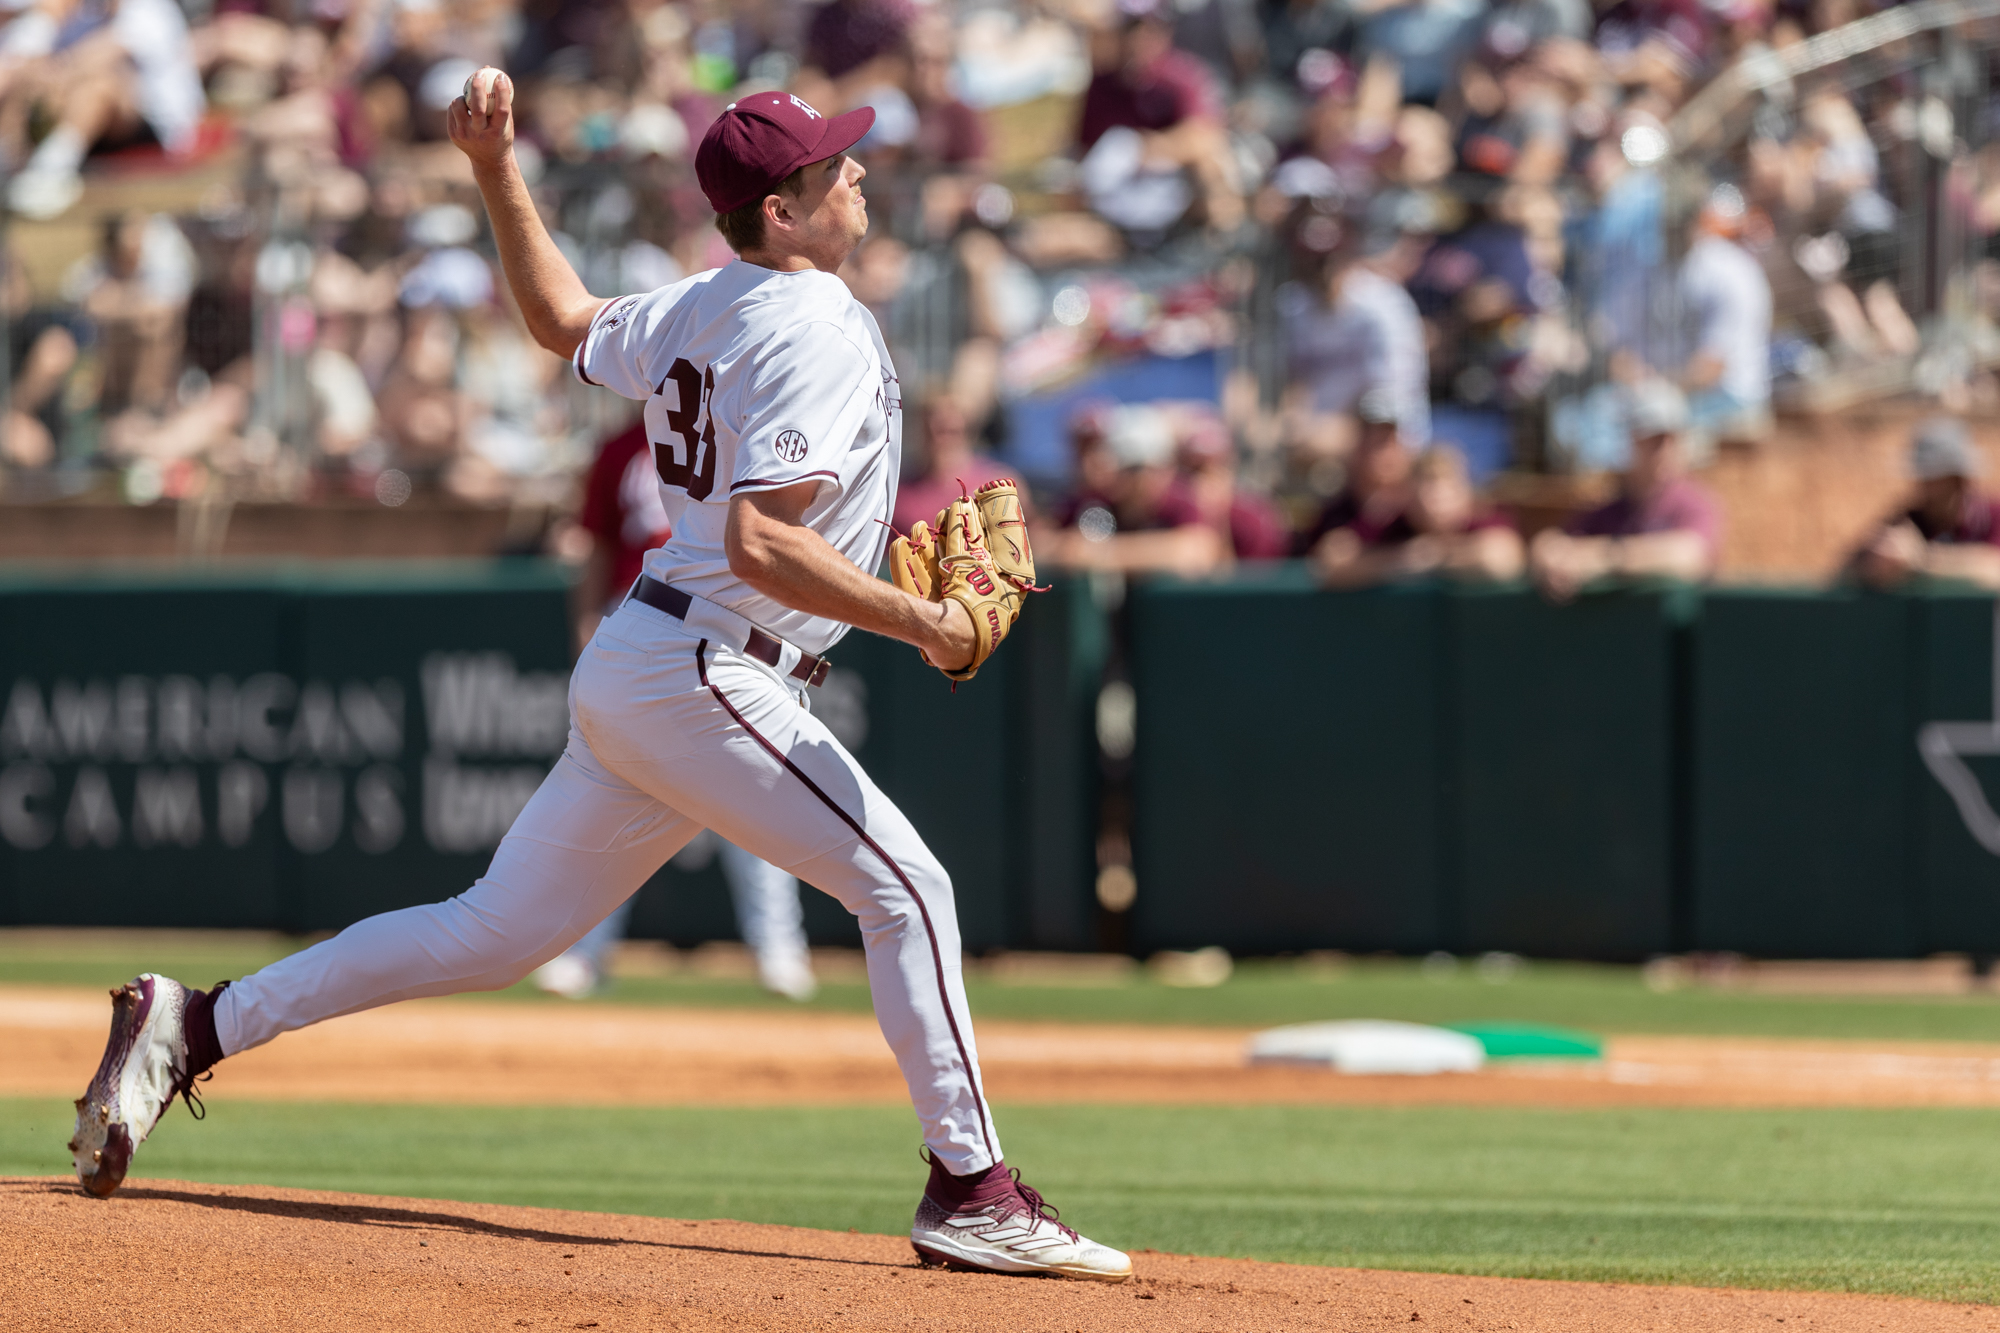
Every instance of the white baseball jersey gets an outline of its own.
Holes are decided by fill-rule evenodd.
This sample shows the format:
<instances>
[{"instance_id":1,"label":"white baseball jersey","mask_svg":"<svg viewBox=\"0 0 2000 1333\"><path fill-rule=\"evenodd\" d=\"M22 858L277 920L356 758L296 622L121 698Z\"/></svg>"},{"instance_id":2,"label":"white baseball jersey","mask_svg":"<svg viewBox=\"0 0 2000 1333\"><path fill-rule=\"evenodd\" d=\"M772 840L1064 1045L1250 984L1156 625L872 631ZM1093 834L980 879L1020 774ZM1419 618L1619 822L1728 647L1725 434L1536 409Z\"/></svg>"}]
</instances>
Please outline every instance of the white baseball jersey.
<instances>
[{"instance_id":1,"label":"white baseball jersey","mask_svg":"<svg viewBox=\"0 0 2000 1333\"><path fill-rule=\"evenodd\" d=\"M874 573L885 551L901 463L901 407L894 367L875 320L836 276L813 270L786 274L738 260L650 293L613 300L600 311L575 356L576 373L585 381L646 402L643 416L673 537L644 560L648 575L730 609L811 653L824 653L849 626L787 607L743 583L730 570L723 542L729 501L735 495L817 481L821 487L802 520L861 569Z\"/></svg>"},{"instance_id":2,"label":"white baseball jersey","mask_svg":"<svg viewBox=\"0 0 2000 1333\"><path fill-rule=\"evenodd\" d=\"M515 821L484 876L457 898L373 917L235 983L216 1000L215 1025L223 1051L231 1055L328 1018L414 997L504 987L572 946L704 828L835 897L859 919L877 1020L902 1069L931 1153L961 1176L1003 1160L980 1082L950 877L910 824L805 702L797 683L649 605L629 599L607 616L579 658L570 689L572 731L563 756ZM805 520L858 566L873 570L883 550L901 456L896 382L874 321L837 278L821 273L782 274L740 263L602 309L576 359L580 375L647 403L646 421L674 537L647 557L647 572L730 608L816 653L847 627L792 611L756 593L729 574L721 540L729 495L816 480L821 484Z\"/></svg>"}]
</instances>

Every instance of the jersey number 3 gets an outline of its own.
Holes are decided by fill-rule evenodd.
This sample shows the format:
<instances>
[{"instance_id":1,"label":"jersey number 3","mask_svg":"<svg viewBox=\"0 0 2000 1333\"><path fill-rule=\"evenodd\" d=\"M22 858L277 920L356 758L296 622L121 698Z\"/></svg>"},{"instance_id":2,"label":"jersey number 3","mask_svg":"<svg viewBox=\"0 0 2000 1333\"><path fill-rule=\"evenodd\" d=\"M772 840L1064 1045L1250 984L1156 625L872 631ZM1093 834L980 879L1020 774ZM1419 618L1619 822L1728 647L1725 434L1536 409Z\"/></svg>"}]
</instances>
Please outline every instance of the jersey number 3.
<instances>
[{"instance_id":1,"label":"jersey number 3","mask_svg":"<svg viewBox=\"0 0 2000 1333\"><path fill-rule=\"evenodd\" d=\"M710 403L715 382L712 367L704 374L683 357L673 361L667 377L678 390L678 406L667 412L668 425L686 447L686 462L680 461L679 451L672 441L653 443L657 473L664 485L682 488L691 500L705 500L713 490L716 468L716 453L713 421Z\"/></svg>"}]
</instances>

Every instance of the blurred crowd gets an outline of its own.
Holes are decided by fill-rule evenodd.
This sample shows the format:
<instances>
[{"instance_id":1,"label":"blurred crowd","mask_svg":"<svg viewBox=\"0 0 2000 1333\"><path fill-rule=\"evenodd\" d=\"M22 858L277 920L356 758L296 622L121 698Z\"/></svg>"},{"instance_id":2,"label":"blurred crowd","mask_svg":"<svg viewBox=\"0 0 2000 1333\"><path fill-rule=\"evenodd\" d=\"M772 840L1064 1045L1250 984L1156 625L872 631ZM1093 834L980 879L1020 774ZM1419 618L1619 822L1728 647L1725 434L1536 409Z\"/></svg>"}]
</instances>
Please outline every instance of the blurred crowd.
<instances>
[{"instance_id":1,"label":"blurred crowd","mask_svg":"<svg viewBox=\"0 0 2000 1333\"><path fill-rule=\"evenodd\" d=\"M1990 35L1968 28L1957 65L1864 79L1807 75L1727 108L1731 129L1699 152L1677 150L1676 121L1719 77L1866 16L1865 0L1436 0L235 0L0 0L0 160L10 221L0 285L9 349L0 474L10 498L114 487L135 503L204 496L403 505L413 497L575 512L596 450L629 423L629 406L585 390L527 338L508 300L468 169L444 137L444 111L479 64L500 64L517 80L517 152L558 242L600 296L647 290L730 259L692 176L692 148L724 104L750 90L783 86L827 113L870 104L876 125L861 146L874 229L843 275L889 336L908 395L904 524L1003 469L1032 482L1046 559L1073 567L1206 575L1240 561L1300 556L1335 586L1423 575L1535 579L1558 597L1606 574L1704 576L1721 540L1716 504L1691 475L1720 448L1763 439L1787 389L1922 363L1941 303L1938 254L1909 238L1956 227L1975 262L1951 298L1977 318L2000 300L1987 240L2000 226L2000 149L1988 149ZM1611 499L1526 538L1487 490L1495 475L1522 470L1607 475ZM2000 404L1976 357L1914 376L1959 414ZM1093 394L1094 376L1135 363L1163 367L1175 392ZM1061 399L1061 442L1023 438L1024 405Z\"/></svg>"}]
</instances>

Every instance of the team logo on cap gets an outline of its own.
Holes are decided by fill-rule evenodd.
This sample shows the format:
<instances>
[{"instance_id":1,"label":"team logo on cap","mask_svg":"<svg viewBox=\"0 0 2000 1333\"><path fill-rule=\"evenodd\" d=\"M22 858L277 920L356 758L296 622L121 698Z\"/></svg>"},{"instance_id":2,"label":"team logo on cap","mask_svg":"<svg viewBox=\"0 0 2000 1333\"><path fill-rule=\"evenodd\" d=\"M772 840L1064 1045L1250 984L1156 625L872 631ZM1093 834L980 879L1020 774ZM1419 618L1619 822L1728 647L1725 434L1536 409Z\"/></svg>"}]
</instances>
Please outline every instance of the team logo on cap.
<instances>
[{"instance_id":1,"label":"team logo on cap","mask_svg":"<svg viewBox=\"0 0 2000 1333\"><path fill-rule=\"evenodd\" d=\"M780 459L789 463L795 463L804 459L807 453L807 439L797 430L786 430L778 435L774 443L774 450Z\"/></svg>"},{"instance_id":2,"label":"team logo on cap","mask_svg":"<svg viewBox=\"0 0 2000 1333\"><path fill-rule=\"evenodd\" d=\"M815 119L824 119L819 112L794 94L787 94L791 102L799 109Z\"/></svg>"}]
</instances>

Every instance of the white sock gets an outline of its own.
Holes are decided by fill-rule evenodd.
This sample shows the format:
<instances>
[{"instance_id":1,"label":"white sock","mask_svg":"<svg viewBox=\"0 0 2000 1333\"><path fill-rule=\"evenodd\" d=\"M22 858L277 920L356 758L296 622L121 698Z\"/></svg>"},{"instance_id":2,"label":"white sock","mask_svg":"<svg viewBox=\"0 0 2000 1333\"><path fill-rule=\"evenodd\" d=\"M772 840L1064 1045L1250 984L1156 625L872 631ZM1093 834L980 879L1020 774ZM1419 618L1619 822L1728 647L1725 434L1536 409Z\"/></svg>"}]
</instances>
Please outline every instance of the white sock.
<instances>
[{"instance_id":1,"label":"white sock","mask_svg":"<svg viewBox=\"0 0 2000 1333\"><path fill-rule=\"evenodd\" d=\"M75 174L82 163L89 146L78 131L67 125L60 125L41 141L29 161L26 171L66 176Z\"/></svg>"}]
</instances>

